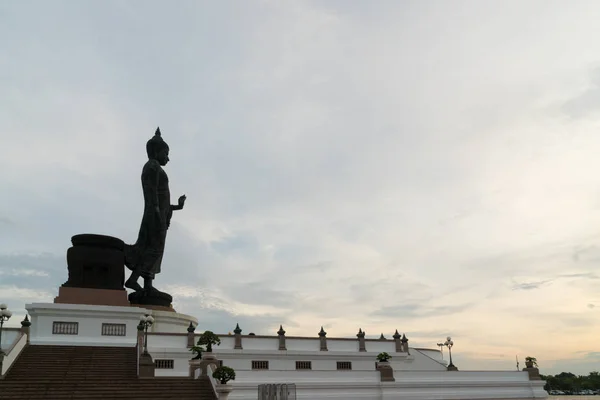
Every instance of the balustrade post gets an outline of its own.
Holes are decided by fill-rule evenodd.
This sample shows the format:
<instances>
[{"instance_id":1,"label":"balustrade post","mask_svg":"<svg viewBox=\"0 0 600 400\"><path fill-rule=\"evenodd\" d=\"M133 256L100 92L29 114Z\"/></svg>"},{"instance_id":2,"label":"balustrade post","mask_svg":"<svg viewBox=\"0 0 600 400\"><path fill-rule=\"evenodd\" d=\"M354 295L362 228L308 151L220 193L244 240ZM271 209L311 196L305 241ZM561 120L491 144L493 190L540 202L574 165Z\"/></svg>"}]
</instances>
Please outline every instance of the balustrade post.
<instances>
[{"instance_id":1,"label":"balustrade post","mask_svg":"<svg viewBox=\"0 0 600 400\"><path fill-rule=\"evenodd\" d=\"M279 350L287 350L286 345L286 340L285 333L286 333L282 326L281 324L278 332L277 333L279 337Z\"/></svg>"},{"instance_id":2,"label":"balustrade post","mask_svg":"<svg viewBox=\"0 0 600 400\"><path fill-rule=\"evenodd\" d=\"M409 347L408 342L409 341L406 337L404 333L401 340L402 344L403 351L410 355Z\"/></svg>"},{"instance_id":3,"label":"balustrade post","mask_svg":"<svg viewBox=\"0 0 600 400\"><path fill-rule=\"evenodd\" d=\"M328 351L327 344L326 332L324 330L322 325L320 332L318 333L320 340L320 351Z\"/></svg>"},{"instance_id":4,"label":"balustrade post","mask_svg":"<svg viewBox=\"0 0 600 400\"><path fill-rule=\"evenodd\" d=\"M366 352L365 339L365 333L360 327L357 336L359 344L359 352Z\"/></svg>"},{"instance_id":5,"label":"balustrade post","mask_svg":"<svg viewBox=\"0 0 600 400\"><path fill-rule=\"evenodd\" d=\"M195 329L196 329L192 322L190 320L190 323L187 329L188 334L187 335L187 348L190 348L194 346L195 342Z\"/></svg>"},{"instance_id":6,"label":"balustrade post","mask_svg":"<svg viewBox=\"0 0 600 400\"><path fill-rule=\"evenodd\" d=\"M235 328L234 331L235 337L234 335L235 342L234 349L243 349L242 344L242 335L241 337L242 330L239 326L239 323L237 323Z\"/></svg>"},{"instance_id":7,"label":"balustrade post","mask_svg":"<svg viewBox=\"0 0 600 400\"><path fill-rule=\"evenodd\" d=\"M30 331L31 321L30 323L27 313L23 321L21 321L21 332L26 335L26 343L29 344L30 342Z\"/></svg>"},{"instance_id":8,"label":"balustrade post","mask_svg":"<svg viewBox=\"0 0 600 400\"><path fill-rule=\"evenodd\" d=\"M395 344L395 351L398 352L402 352L403 350L401 338L401 336L398 331L397 328L393 336L393 337Z\"/></svg>"}]
</instances>

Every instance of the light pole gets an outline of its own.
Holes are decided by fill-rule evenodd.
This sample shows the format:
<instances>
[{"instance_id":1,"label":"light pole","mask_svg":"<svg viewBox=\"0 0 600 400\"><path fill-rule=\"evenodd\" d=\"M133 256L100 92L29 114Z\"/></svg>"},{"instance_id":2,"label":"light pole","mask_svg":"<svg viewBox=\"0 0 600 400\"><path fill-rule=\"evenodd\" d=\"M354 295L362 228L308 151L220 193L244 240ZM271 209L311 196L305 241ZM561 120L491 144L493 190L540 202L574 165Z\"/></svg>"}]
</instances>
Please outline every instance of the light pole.
<instances>
[{"instance_id":1,"label":"light pole","mask_svg":"<svg viewBox=\"0 0 600 400\"><path fill-rule=\"evenodd\" d=\"M2 332L4 322L10 319L12 315L12 312L8 310L6 304L0 304L0 355L4 353L1 346Z\"/></svg>"},{"instance_id":2,"label":"light pole","mask_svg":"<svg viewBox=\"0 0 600 400\"><path fill-rule=\"evenodd\" d=\"M453 345L453 342L450 336L448 336L446 341L444 343L445 346L448 347L449 351L449 362L448 369L455 369L457 368L453 365L452 358L451 349Z\"/></svg>"},{"instance_id":3,"label":"light pole","mask_svg":"<svg viewBox=\"0 0 600 400\"><path fill-rule=\"evenodd\" d=\"M443 361L443 347L446 345L443 343L437 343L437 346L441 348L440 349L442 359Z\"/></svg>"},{"instance_id":4,"label":"light pole","mask_svg":"<svg viewBox=\"0 0 600 400\"><path fill-rule=\"evenodd\" d=\"M154 319L151 315L147 314L146 314L140 317L140 326L144 326L144 355L148 355L147 344L147 338L148 328L153 325L154 321Z\"/></svg>"}]
</instances>

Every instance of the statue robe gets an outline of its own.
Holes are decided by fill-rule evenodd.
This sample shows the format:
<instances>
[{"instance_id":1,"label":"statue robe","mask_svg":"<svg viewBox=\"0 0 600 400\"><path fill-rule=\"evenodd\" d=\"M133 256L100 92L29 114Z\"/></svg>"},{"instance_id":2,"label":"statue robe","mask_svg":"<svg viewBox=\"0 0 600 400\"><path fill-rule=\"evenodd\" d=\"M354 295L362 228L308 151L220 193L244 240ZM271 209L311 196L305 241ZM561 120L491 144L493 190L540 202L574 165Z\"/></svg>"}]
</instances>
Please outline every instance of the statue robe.
<instances>
[{"instance_id":1,"label":"statue robe","mask_svg":"<svg viewBox=\"0 0 600 400\"><path fill-rule=\"evenodd\" d=\"M125 245L125 264L131 271L139 273L142 277L154 279L155 274L160 273L167 231L172 214L172 207L170 203L170 192L167 174L156 160L150 159L143 167L141 178L144 200L144 211L137 240L134 245Z\"/></svg>"}]
</instances>

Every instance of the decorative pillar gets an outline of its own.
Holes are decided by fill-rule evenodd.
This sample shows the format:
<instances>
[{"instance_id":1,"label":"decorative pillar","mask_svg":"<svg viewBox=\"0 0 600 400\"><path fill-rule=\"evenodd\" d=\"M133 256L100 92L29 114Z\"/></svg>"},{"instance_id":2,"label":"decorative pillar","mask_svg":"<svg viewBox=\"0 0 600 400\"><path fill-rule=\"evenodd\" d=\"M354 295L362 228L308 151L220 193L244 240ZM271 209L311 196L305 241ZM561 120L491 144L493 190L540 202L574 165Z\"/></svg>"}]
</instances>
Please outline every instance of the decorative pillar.
<instances>
[{"instance_id":1,"label":"decorative pillar","mask_svg":"<svg viewBox=\"0 0 600 400\"><path fill-rule=\"evenodd\" d=\"M27 344L29 344L30 340L30 329L31 323L28 318L28 315L26 314L24 319L21 323L21 332L27 336L26 341Z\"/></svg>"},{"instance_id":2,"label":"decorative pillar","mask_svg":"<svg viewBox=\"0 0 600 400\"><path fill-rule=\"evenodd\" d=\"M284 331L281 324L278 332L277 333L279 337L279 350L287 350L286 346L285 329Z\"/></svg>"},{"instance_id":3,"label":"decorative pillar","mask_svg":"<svg viewBox=\"0 0 600 400\"><path fill-rule=\"evenodd\" d=\"M234 349L243 349L242 344L242 335L241 337L242 329L239 327L239 323L236 323L236 327L234 330L235 337L234 335L235 342Z\"/></svg>"},{"instance_id":4,"label":"decorative pillar","mask_svg":"<svg viewBox=\"0 0 600 400\"><path fill-rule=\"evenodd\" d=\"M402 347L404 351L410 355L408 341L409 341L406 337L404 333L401 340L402 344Z\"/></svg>"},{"instance_id":5,"label":"decorative pillar","mask_svg":"<svg viewBox=\"0 0 600 400\"><path fill-rule=\"evenodd\" d=\"M195 329L196 329L192 322L190 320L190 323L187 329L188 334L187 335L187 348L190 348L194 346L195 340Z\"/></svg>"},{"instance_id":6,"label":"decorative pillar","mask_svg":"<svg viewBox=\"0 0 600 400\"><path fill-rule=\"evenodd\" d=\"M364 333L360 327L357 336L359 344L359 352L365 352L367 351L365 345L365 331Z\"/></svg>"},{"instance_id":7,"label":"decorative pillar","mask_svg":"<svg viewBox=\"0 0 600 400\"><path fill-rule=\"evenodd\" d=\"M396 330L393 336L393 337L395 344L395 351L397 352L401 352L403 351L401 339L401 335L399 333L397 329Z\"/></svg>"},{"instance_id":8,"label":"decorative pillar","mask_svg":"<svg viewBox=\"0 0 600 400\"><path fill-rule=\"evenodd\" d=\"M150 354L147 350L147 331L149 326L151 326L154 320L150 315L146 314L140 321L137 327L138 331L138 351L140 351L138 369L139 373L138 378L154 378L155 374L155 364Z\"/></svg>"},{"instance_id":9,"label":"decorative pillar","mask_svg":"<svg viewBox=\"0 0 600 400\"><path fill-rule=\"evenodd\" d=\"M323 326L322 325L320 332L318 333L320 340L320 351L328 351L327 344L326 333L323 328Z\"/></svg>"}]
</instances>

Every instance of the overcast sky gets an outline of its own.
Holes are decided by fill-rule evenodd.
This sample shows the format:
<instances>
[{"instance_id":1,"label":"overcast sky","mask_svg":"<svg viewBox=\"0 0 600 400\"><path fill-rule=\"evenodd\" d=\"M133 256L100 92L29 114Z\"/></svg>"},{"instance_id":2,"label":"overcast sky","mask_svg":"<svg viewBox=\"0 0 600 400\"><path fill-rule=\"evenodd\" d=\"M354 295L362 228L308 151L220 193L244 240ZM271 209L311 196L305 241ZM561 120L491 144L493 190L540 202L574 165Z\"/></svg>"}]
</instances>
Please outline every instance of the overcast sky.
<instances>
[{"instance_id":1,"label":"overcast sky","mask_svg":"<svg viewBox=\"0 0 600 400\"><path fill-rule=\"evenodd\" d=\"M22 319L26 302L52 301L67 276L65 255L72 235L86 232L113 235L133 244L137 236L143 205L139 173L146 160L145 145L158 125L172 150L168 167L173 204L183 192L188 198L185 209L173 217L161 274L155 286L173 294L176 310L198 317L201 327L227 334L238 321L245 333L275 334L281 323L289 334L316 336L322 324L330 337L355 335L360 327L371 337L405 331L412 345L433 348L449 334L454 338L455 363L461 369L514 369L516 357L537 356L542 373L587 373L600 365L600 56L600 2L591 1L350 1L30 1L0 2L0 126L3 150L0 159L0 298Z\"/></svg>"}]
</instances>

